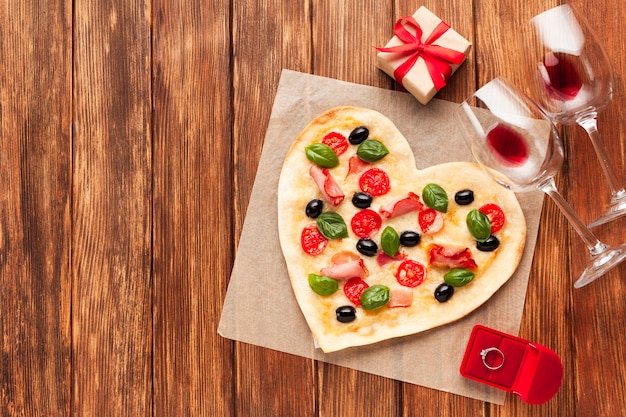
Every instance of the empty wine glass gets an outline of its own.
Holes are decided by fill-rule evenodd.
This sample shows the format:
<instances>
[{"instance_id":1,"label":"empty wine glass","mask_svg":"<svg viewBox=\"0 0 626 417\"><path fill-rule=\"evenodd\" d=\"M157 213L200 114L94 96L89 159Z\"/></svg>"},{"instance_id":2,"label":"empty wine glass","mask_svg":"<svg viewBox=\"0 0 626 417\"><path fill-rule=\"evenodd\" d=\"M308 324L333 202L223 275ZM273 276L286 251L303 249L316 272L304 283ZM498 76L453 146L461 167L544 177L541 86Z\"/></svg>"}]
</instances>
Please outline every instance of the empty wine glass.
<instances>
[{"instance_id":1,"label":"empty wine glass","mask_svg":"<svg viewBox=\"0 0 626 417\"><path fill-rule=\"evenodd\" d=\"M528 24L522 28L523 54L532 62L528 69L530 78L529 94L538 103L554 122L566 124L577 124L583 127L590 138L601 165L611 191L610 207L588 226L596 226L626 215L626 191L617 176L597 128L597 114L604 110L612 98L613 90L613 79L611 65L601 45L584 17L575 6L566 4L548 10L532 18Z\"/></svg>"},{"instance_id":2,"label":"empty wine glass","mask_svg":"<svg viewBox=\"0 0 626 417\"><path fill-rule=\"evenodd\" d=\"M626 245L610 246L601 242L581 220L557 190L554 181L554 176L561 168L564 156L562 143L555 127L549 118L532 100L504 78L496 78L482 87L460 105L455 113L466 140L476 160L495 181L507 188L517 192L539 189L551 197L587 246L590 258L586 267L573 286L579 288L593 281L621 262L626 258Z\"/></svg>"}]
</instances>

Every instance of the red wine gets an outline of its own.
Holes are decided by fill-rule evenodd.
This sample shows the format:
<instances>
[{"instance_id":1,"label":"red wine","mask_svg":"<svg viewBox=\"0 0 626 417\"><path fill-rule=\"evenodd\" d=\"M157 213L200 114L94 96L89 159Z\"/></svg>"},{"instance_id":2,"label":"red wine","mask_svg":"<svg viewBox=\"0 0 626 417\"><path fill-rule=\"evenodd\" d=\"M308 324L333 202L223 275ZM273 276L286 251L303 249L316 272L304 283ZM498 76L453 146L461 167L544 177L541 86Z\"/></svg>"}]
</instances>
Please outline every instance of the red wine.
<instances>
[{"instance_id":1,"label":"red wine","mask_svg":"<svg viewBox=\"0 0 626 417\"><path fill-rule=\"evenodd\" d=\"M523 164L528 158L528 148L522 137L516 132L508 126L502 124L498 124L489 131L486 138L489 149L497 155L501 163L511 166L518 166Z\"/></svg>"},{"instance_id":2,"label":"red wine","mask_svg":"<svg viewBox=\"0 0 626 417\"><path fill-rule=\"evenodd\" d=\"M544 80L546 87L551 95L560 100L570 100L575 98L582 86L582 81L578 71L566 53L547 53L544 58L544 66L546 70L548 79Z\"/></svg>"}]
</instances>

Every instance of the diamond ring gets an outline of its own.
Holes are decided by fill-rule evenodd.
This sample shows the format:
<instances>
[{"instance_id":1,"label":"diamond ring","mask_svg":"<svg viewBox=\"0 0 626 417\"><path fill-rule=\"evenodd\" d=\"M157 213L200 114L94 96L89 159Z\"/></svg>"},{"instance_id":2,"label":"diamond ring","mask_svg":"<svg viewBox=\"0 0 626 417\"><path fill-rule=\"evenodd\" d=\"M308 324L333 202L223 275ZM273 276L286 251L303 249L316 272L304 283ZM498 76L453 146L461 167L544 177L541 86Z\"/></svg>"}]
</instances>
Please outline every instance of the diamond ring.
<instances>
[{"instance_id":1,"label":"diamond ring","mask_svg":"<svg viewBox=\"0 0 626 417\"><path fill-rule=\"evenodd\" d=\"M491 370L495 370L499 369L503 366L504 362L504 355L502 351L494 347L489 347L491 348L483 349L480 353L483 363L485 367ZM495 355L496 356L490 359L491 365L487 362L487 357L488 355L491 357ZM489 355L492 351L493 355Z\"/></svg>"}]
</instances>

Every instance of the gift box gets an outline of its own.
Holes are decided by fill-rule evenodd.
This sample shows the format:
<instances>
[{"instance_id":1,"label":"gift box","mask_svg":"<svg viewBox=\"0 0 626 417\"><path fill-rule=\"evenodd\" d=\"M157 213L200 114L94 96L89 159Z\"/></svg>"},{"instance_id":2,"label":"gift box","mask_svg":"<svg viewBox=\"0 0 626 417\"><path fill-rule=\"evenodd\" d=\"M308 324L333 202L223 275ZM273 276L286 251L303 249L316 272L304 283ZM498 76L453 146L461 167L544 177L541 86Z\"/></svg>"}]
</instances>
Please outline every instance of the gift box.
<instances>
[{"instance_id":1,"label":"gift box","mask_svg":"<svg viewBox=\"0 0 626 417\"><path fill-rule=\"evenodd\" d=\"M518 395L524 401L531 404L540 404L546 402L554 396L560 387L563 376L563 365L558 355L550 349L536 343L477 324L473 329L468 342L460 370L462 376Z\"/></svg>"},{"instance_id":2,"label":"gift box","mask_svg":"<svg viewBox=\"0 0 626 417\"><path fill-rule=\"evenodd\" d=\"M394 35L385 47L377 48L377 66L393 78L423 104L427 104L438 91L445 86L447 81L464 60L471 47L471 43L464 38L438 17L422 6L411 16L407 16L398 20L394 27Z\"/></svg>"}]
</instances>

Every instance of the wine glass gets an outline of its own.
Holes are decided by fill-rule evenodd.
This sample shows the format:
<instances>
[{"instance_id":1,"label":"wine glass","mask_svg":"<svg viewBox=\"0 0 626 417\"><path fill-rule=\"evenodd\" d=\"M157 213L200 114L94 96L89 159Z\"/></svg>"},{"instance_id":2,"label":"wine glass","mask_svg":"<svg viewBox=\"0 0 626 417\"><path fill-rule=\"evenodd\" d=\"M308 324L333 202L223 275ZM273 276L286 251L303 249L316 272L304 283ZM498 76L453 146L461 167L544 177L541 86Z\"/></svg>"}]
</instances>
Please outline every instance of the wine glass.
<instances>
[{"instance_id":1,"label":"wine glass","mask_svg":"<svg viewBox=\"0 0 626 417\"><path fill-rule=\"evenodd\" d=\"M610 246L600 241L582 221L557 190L554 181L555 174L560 170L564 157L563 146L556 128L548 116L527 96L507 80L500 77L487 83L461 104L455 113L466 140L476 160L493 179L501 185L516 192L521 192L539 189L551 197L589 249L589 260L586 267L573 286L579 288L593 281L621 262L626 258L626 244Z\"/></svg>"},{"instance_id":2,"label":"wine glass","mask_svg":"<svg viewBox=\"0 0 626 417\"><path fill-rule=\"evenodd\" d=\"M613 91L613 78L611 66L604 50L584 17L576 7L566 4L548 10L532 18L528 24L522 28L523 55L533 63L525 69L529 72L529 94L543 109L555 123L570 124L578 124L586 130L599 160L611 191L611 201L608 209L588 226L593 227L626 215L626 191L619 181L597 128L597 115L611 102Z\"/></svg>"}]
</instances>

